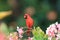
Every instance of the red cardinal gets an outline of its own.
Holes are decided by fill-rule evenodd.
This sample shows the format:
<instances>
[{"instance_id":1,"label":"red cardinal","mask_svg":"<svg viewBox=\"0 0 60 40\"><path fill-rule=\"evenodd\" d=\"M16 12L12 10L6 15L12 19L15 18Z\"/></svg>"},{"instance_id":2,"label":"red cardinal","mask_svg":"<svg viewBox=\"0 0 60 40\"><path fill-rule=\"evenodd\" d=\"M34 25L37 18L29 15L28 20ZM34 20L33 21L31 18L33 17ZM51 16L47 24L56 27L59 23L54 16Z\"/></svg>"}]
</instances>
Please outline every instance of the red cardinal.
<instances>
[{"instance_id":1,"label":"red cardinal","mask_svg":"<svg viewBox=\"0 0 60 40\"><path fill-rule=\"evenodd\" d=\"M34 21L33 20L29 14L25 14L24 17L26 21L26 25L28 29L27 31L27 35L31 34L30 33L31 28L32 29Z\"/></svg>"}]
</instances>

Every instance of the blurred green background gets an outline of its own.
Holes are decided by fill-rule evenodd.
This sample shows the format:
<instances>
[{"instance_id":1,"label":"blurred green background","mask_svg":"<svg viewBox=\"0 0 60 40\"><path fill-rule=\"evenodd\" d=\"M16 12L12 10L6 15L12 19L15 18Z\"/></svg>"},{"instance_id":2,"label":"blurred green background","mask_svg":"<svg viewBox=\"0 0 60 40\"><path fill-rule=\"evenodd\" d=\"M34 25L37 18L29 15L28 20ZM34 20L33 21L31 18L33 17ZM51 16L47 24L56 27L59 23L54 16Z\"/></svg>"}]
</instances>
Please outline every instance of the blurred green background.
<instances>
[{"instance_id":1,"label":"blurred green background","mask_svg":"<svg viewBox=\"0 0 60 40\"><path fill-rule=\"evenodd\" d=\"M8 12L8 13L4 13L4 14L9 14L8 17L7 15L3 18L1 19L0 20L1 22L5 22L9 27L8 28L12 30L14 30L15 28L15 31L17 26L21 27L19 26L23 26L22 27L26 26L25 20L24 17L25 12L26 13L30 14L34 21L34 26L40 26L44 32L48 26L49 28L49 25L53 23L58 22L60 23L60 0L0 0L0 12L6 12L4 11ZM10 15L9 13L10 10L11 12L11 13ZM0 13L0 15L1 15L1 14ZM2 16L3 16L3 15L2 14Z\"/></svg>"}]
</instances>

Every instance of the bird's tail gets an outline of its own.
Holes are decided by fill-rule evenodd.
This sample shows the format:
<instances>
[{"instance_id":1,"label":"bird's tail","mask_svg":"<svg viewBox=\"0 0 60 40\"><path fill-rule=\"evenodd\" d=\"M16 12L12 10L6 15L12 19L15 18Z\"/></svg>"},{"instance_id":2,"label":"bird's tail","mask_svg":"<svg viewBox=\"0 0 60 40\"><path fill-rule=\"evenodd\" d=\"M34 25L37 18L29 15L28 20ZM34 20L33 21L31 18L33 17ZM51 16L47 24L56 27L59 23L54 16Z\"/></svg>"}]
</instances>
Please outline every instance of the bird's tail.
<instances>
[{"instance_id":1,"label":"bird's tail","mask_svg":"<svg viewBox=\"0 0 60 40\"><path fill-rule=\"evenodd\" d=\"M28 29L26 32L27 36L29 36L30 38L31 29Z\"/></svg>"}]
</instances>

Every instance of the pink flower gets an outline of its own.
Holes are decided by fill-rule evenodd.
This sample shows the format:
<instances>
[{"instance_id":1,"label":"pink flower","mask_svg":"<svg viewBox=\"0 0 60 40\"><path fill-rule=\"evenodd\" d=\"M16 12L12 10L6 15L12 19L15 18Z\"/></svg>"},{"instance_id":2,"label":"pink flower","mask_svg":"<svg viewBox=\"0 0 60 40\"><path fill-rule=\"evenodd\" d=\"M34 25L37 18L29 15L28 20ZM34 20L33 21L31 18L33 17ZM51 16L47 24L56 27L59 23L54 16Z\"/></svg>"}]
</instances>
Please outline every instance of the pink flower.
<instances>
[{"instance_id":1,"label":"pink flower","mask_svg":"<svg viewBox=\"0 0 60 40\"><path fill-rule=\"evenodd\" d=\"M16 32L12 33L10 33L9 38L9 40L18 40L18 37Z\"/></svg>"},{"instance_id":2,"label":"pink flower","mask_svg":"<svg viewBox=\"0 0 60 40\"><path fill-rule=\"evenodd\" d=\"M25 33L23 32L23 28L19 28L19 34L23 35L21 34Z\"/></svg>"},{"instance_id":3,"label":"pink flower","mask_svg":"<svg viewBox=\"0 0 60 40\"><path fill-rule=\"evenodd\" d=\"M0 40L5 40L5 35L0 33Z\"/></svg>"},{"instance_id":4,"label":"pink flower","mask_svg":"<svg viewBox=\"0 0 60 40\"><path fill-rule=\"evenodd\" d=\"M53 36L54 38L55 35L53 31L49 31L48 35L51 36Z\"/></svg>"},{"instance_id":5,"label":"pink flower","mask_svg":"<svg viewBox=\"0 0 60 40\"><path fill-rule=\"evenodd\" d=\"M32 38L30 37L28 37L28 40L32 40Z\"/></svg>"},{"instance_id":6,"label":"pink flower","mask_svg":"<svg viewBox=\"0 0 60 40\"><path fill-rule=\"evenodd\" d=\"M55 35L53 31L47 31L48 36L50 36L54 37Z\"/></svg>"},{"instance_id":7,"label":"pink flower","mask_svg":"<svg viewBox=\"0 0 60 40\"><path fill-rule=\"evenodd\" d=\"M17 30L20 38L24 37L22 36L24 32L23 29L23 27L19 28L18 26L17 29Z\"/></svg>"},{"instance_id":8,"label":"pink flower","mask_svg":"<svg viewBox=\"0 0 60 40\"><path fill-rule=\"evenodd\" d=\"M60 24L57 24L58 32L60 32Z\"/></svg>"},{"instance_id":9,"label":"pink flower","mask_svg":"<svg viewBox=\"0 0 60 40\"><path fill-rule=\"evenodd\" d=\"M59 25L57 21L56 23L51 25L47 28L46 33L48 36L49 37L55 37L57 39L55 40L59 40L60 38L60 23Z\"/></svg>"},{"instance_id":10,"label":"pink flower","mask_svg":"<svg viewBox=\"0 0 60 40\"><path fill-rule=\"evenodd\" d=\"M7 40L7 38L5 34L1 32L0 33L0 40Z\"/></svg>"},{"instance_id":11,"label":"pink flower","mask_svg":"<svg viewBox=\"0 0 60 40\"><path fill-rule=\"evenodd\" d=\"M57 36L56 39L56 40L60 40L60 34L55 35Z\"/></svg>"},{"instance_id":12,"label":"pink flower","mask_svg":"<svg viewBox=\"0 0 60 40\"><path fill-rule=\"evenodd\" d=\"M9 40L13 40L12 35L11 33L9 39Z\"/></svg>"},{"instance_id":13,"label":"pink flower","mask_svg":"<svg viewBox=\"0 0 60 40\"><path fill-rule=\"evenodd\" d=\"M56 28L57 27L53 24L49 26L46 31L46 35L47 33L49 37L50 36L54 37L56 35L53 33L57 32Z\"/></svg>"}]
</instances>

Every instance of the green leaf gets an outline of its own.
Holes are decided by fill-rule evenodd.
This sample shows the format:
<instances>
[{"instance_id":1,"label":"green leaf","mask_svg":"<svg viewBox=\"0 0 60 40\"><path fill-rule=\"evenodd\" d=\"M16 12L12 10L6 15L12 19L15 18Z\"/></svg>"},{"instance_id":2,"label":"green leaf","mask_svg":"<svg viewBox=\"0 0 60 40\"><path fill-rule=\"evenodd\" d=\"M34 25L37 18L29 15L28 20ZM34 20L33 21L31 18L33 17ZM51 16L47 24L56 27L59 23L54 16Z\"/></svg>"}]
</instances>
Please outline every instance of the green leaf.
<instances>
[{"instance_id":1,"label":"green leaf","mask_svg":"<svg viewBox=\"0 0 60 40\"><path fill-rule=\"evenodd\" d=\"M7 35L9 34L9 32L6 24L5 23L1 23L0 26L0 30L3 32Z\"/></svg>"},{"instance_id":2,"label":"green leaf","mask_svg":"<svg viewBox=\"0 0 60 40\"><path fill-rule=\"evenodd\" d=\"M40 29L42 28L37 27L36 29L35 26L33 30L32 28L33 38L33 40L48 40L48 38L46 34Z\"/></svg>"}]
</instances>

